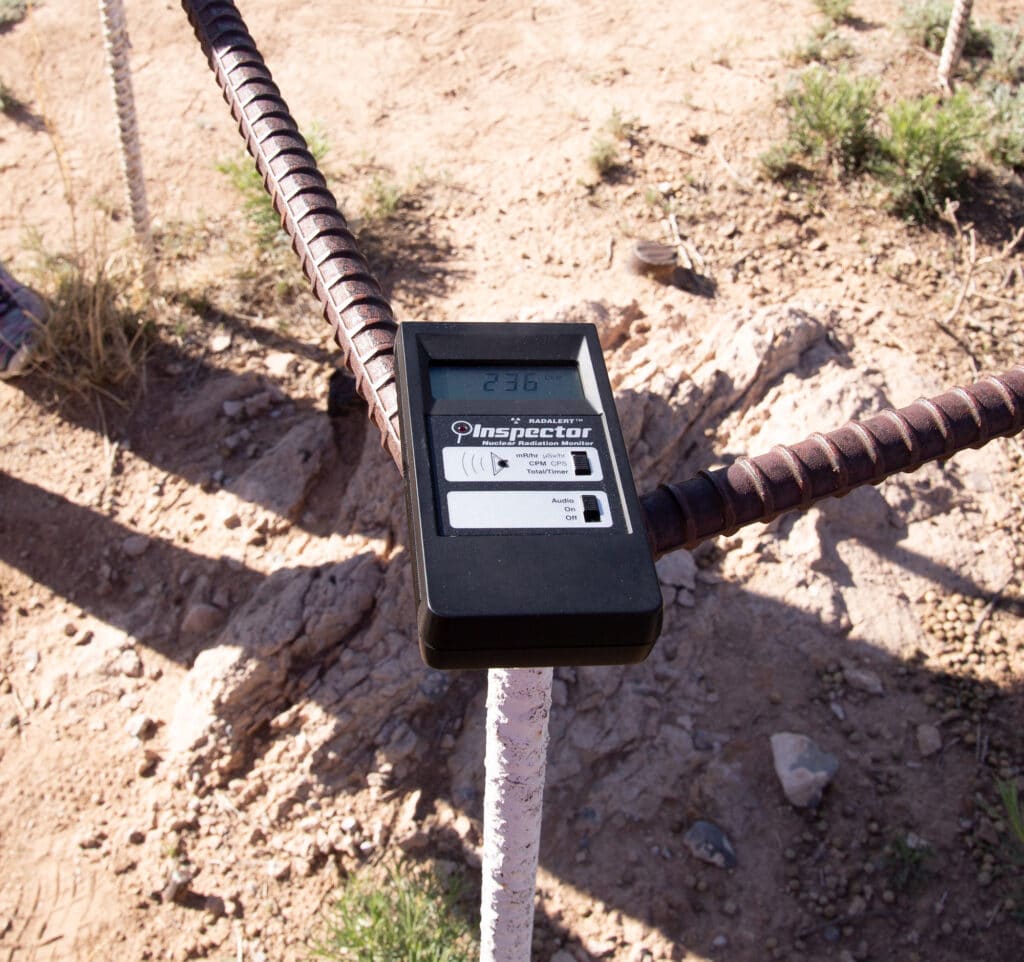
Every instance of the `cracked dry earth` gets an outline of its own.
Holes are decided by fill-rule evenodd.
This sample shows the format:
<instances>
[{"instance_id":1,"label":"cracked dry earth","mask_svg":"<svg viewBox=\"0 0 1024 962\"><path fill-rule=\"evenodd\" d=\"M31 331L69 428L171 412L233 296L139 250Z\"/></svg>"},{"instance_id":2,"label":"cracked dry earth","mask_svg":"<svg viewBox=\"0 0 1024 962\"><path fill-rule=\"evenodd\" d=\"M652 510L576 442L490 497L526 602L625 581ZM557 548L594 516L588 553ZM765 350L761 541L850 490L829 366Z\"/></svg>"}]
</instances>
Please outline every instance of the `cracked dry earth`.
<instances>
[{"instance_id":1,"label":"cracked dry earth","mask_svg":"<svg viewBox=\"0 0 1024 962\"><path fill-rule=\"evenodd\" d=\"M254 279L237 200L212 168L237 148L222 104L177 7L127 3L147 174L165 251L160 337L133 405L56 404L35 376L0 386L0 959L306 959L330 893L360 866L398 856L435 861L474 880L480 862L484 676L430 671L418 659L398 476L343 384L327 415L332 354L308 298L274 300ZM666 627L649 661L635 667L556 670L534 954L540 962L805 959L997 962L1020 954L1024 874L996 784L1022 781L1024 457L1019 440L1007 440L661 561ZM973 376L969 357L930 321L947 315L965 279L964 252L949 234L908 228L838 188L811 198L757 180L756 155L769 146L785 48L812 5L727 2L681 19L669 5L392 4L339 16L332 4L287 2L241 5L295 113L321 121L352 167L333 170L343 203L370 170L415 186L416 203L401 210L404 245L380 247L378 264L401 318L583 320L598 325L639 489L935 393ZM59 129L76 189L107 216L121 202L94 6L48 3L0 39L7 62L39 82L22 94ZM1005 243L1016 227L968 207L984 257L953 329L983 367L998 371L1021 357L1019 308L1011 304L1022 255ZM0 226L3 259L24 268L20 239L32 225L55 247L69 240L60 179L44 129L14 122L0 129L0 179L13 202ZM701 282L666 286L627 270L630 245L667 229L643 197L651 184L679 200L682 229L705 263ZM771 735L805 733L839 765L816 810L787 802L772 766ZM891 83L913 83L930 69L890 28L895 4L856 4L867 27L851 38ZM585 182L588 144L614 108L642 123L615 182ZM730 839L737 865L727 869L697 859L684 842L695 821L711 822ZM1013 20L1015 4L980 4L982 15Z\"/></svg>"}]
</instances>

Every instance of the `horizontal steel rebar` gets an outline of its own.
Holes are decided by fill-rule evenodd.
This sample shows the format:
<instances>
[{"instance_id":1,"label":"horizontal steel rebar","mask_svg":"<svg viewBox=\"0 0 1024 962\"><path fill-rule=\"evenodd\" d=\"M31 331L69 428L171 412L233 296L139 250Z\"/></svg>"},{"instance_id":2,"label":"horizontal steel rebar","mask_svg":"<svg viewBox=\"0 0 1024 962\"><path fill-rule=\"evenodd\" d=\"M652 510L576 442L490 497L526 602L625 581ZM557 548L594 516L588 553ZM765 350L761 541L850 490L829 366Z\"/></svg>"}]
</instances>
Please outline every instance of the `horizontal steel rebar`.
<instances>
[{"instance_id":1,"label":"horizontal steel rebar","mask_svg":"<svg viewBox=\"0 0 1024 962\"><path fill-rule=\"evenodd\" d=\"M314 293L321 304L325 319L332 325L345 362L355 376L357 391L368 403L370 416L382 434L382 442L402 470L393 349L397 327L390 305L361 252L253 40L232 0L182 0L182 4L251 154Z\"/></svg>"},{"instance_id":2,"label":"horizontal steel rebar","mask_svg":"<svg viewBox=\"0 0 1024 962\"><path fill-rule=\"evenodd\" d=\"M958 388L898 410L889 409L865 421L853 422L827 434L818 433L791 447L779 445L757 458L741 458L726 468L702 472L687 481L660 486L640 499L654 557L679 548L690 548L718 534L730 534L748 524L768 521L787 511L807 508L826 497L839 497L864 484L876 484L895 473L914 470L927 462L945 458L967 447L980 447L995 437L1012 435L1024 429L1024 366L1019 365L1004 374L984 377L968 387Z\"/></svg>"}]
</instances>

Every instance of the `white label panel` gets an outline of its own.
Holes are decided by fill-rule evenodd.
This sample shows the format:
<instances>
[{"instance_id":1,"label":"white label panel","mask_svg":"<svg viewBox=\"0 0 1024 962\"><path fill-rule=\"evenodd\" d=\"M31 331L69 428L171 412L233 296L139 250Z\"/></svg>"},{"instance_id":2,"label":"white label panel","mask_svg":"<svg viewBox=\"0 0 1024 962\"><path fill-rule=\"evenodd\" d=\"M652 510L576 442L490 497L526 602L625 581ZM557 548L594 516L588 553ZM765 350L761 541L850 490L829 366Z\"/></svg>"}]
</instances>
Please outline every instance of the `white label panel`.
<instances>
[{"instance_id":1,"label":"white label panel","mask_svg":"<svg viewBox=\"0 0 1024 962\"><path fill-rule=\"evenodd\" d=\"M598 491L453 491L446 494L450 523L453 528L476 529L520 528L525 529L604 528L613 526L606 494ZM600 516L596 521L585 521L584 497L595 499Z\"/></svg>"},{"instance_id":2,"label":"white label panel","mask_svg":"<svg viewBox=\"0 0 1024 962\"><path fill-rule=\"evenodd\" d=\"M454 482L553 482L570 481L578 483L585 478L586 482L603 480L598 452L594 447L554 448L447 446L442 450L445 481ZM577 463L586 471L582 474L576 474Z\"/></svg>"}]
</instances>

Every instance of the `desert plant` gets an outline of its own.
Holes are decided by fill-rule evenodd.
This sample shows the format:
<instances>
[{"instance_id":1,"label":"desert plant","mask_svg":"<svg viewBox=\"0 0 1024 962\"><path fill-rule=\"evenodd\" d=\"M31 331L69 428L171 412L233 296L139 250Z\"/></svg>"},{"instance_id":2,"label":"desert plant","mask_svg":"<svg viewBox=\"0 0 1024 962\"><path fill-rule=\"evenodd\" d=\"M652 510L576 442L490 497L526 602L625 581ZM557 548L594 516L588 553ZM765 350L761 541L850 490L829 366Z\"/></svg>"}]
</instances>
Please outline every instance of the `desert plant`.
<instances>
[{"instance_id":1,"label":"desert plant","mask_svg":"<svg viewBox=\"0 0 1024 962\"><path fill-rule=\"evenodd\" d=\"M785 53L785 58L790 64L805 65L814 63L827 64L851 57L853 53L853 48L849 41L833 28L831 23L825 22L814 27L805 41Z\"/></svg>"},{"instance_id":2,"label":"desert plant","mask_svg":"<svg viewBox=\"0 0 1024 962\"><path fill-rule=\"evenodd\" d=\"M918 221L930 219L946 199L956 197L962 190L968 176L967 159L980 134L979 112L975 103L962 91L944 102L935 96L900 101L887 111L887 132L881 140L878 172L889 185L893 209L901 215Z\"/></svg>"},{"instance_id":3,"label":"desert plant","mask_svg":"<svg viewBox=\"0 0 1024 962\"><path fill-rule=\"evenodd\" d=\"M84 397L96 391L116 400L120 391L136 380L143 365L153 327L147 315L146 294L139 282L142 272L130 253L110 255L99 241L89 251L55 255L47 252L35 240L36 262L32 283L48 305L48 316L40 321L37 345L29 364L60 393Z\"/></svg>"},{"instance_id":4,"label":"desert plant","mask_svg":"<svg viewBox=\"0 0 1024 962\"><path fill-rule=\"evenodd\" d=\"M1005 812L1010 831L1011 838L1018 849L1019 854L1024 854L1024 806L1021 801L1017 782L1009 780L1001 780L997 782L997 787Z\"/></svg>"},{"instance_id":5,"label":"desert plant","mask_svg":"<svg viewBox=\"0 0 1024 962\"><path fill-rule=\"evenodd\" d=\"M469 962L478 956L474 928L459 908L461 889L454 877L444 880L425 868L401 864L388 870L382 879L367 870L348 878L339 898L326 912L326 935L313 946L314 955L335 962L380 962L394 960L406 962Z\"/></svg>"},{"instance_id":6,"label":"desert plant","mask_svg":"<svg viewBox=\"0 0 1024 962\"><path fill-rule=\"evenodd\" d=\"M944 0L917 0L912 3L904 3L902 7L901 27L911 41L934 53L940 53L942 48L950 21L953 4ZM991 56L993 42L989 32L972 21L969 25L963 52L966 57L984 57Z\"/></svg>"},{"instance_id":7,"label":"desert plant","mask_svg":"<svg viewBox=\"0 0 1024 962\"><path fill-rule=\"evenodd\" d=\"M405 199L404 192L397 184L385 180L375 174L363 195L362 215L365 220L371 222L388 220L395 215Z\"/></svg>"},{"instance_id":8,"label":"desert plant","mask_svg":"<svg viewBox=\"0 0 1024 962\"><path fill-rule=\"evenodd\" d=\"M15 114L19 111L24 109L25 106L23 101L15 95L11 89L7 84L0 80L0 112L6 115Z\"/></svg>"},{"instance_id":9,"label":"desert plant","mask_svg":"<svg viewBox=\"0 0 1024 962\"><path fill-rule=\"evenodd\" d=\"M287 246L288 239L281 226L281 219L264 187L262 178L253 161L246 153L239 158L220 162L216 165L219 172L225 175L242 200L243 211L248 222L253 239L261 250L266 251ZM321 130L315 126L303 136L311 154L318 164L328 152L328 144Z\"/></svg>"},{"instance_id":10,"label":"desert plant","mask_svg":"<svg viewBox=\"0 0 1024 962\"><path fill-rule=\"evenodd\" d=\"M852 18L852 0L814 0L814 3L818 10L832 23L842 23L848 21Z\"/></svg>"},{"instance_id":11,"label":"desert plant","mask_svg":"<svg viewBox=\"0 0 1024 962\"><path fill-rule=\"evenodd\" d=\"M25 17L27 10L27 4L26 0L0 0L0 31L19 22Z\"/></svg>"},{"instance_id":12,"label":"desert plant","mask_svg":"<svg viewBox=\"0 0 1024 962\"><path fill-rule=\"evenodd\" d=\"M1012 85L1020 83L1024 78L1024 33L1019 25L1013 28L997 25L989 29L992 51L992 61L985 73L987 79L994 82Z\"/></svg>"},{"instance_id":13,"label":"desert plant","mask_svg":"<svg viewBox=\"0 0 1024 962\"><path fill-rule=\"evenodd\" d=\"M590 152L588 156L588 163L599 178L604 179L620 165L618 150L615 141L603 136L599 136L592 139Z\"/></svg>"},{"instance_id":14,"label":"desert plant","mask_svg":"<svg viewBox=\"0 0 1024 962\"><path fill-rule=\"evenodd\" d=\"M854 172L862 168L871 156L876 146L874 124L878 111L875 99L877 84L874 80L849 76L845 73L832 74L819 66L804 72L797 87L787 97L789 112L789 139L796 151L809 157L838 165L845 172Z\"/></svg>"},{"instance_id":15,"label":"desert plant","mask_svg":"<svg viewBox=\"0 0 1024 962\"><path fill-rule=\"evenodd\" d=\"M989 89L989 99L991 110L991 121L986 130L986 153L995 164L1018 170L1024 167L1024 94L1019 87L999 84Z\"/></svg>"}]
</instances>

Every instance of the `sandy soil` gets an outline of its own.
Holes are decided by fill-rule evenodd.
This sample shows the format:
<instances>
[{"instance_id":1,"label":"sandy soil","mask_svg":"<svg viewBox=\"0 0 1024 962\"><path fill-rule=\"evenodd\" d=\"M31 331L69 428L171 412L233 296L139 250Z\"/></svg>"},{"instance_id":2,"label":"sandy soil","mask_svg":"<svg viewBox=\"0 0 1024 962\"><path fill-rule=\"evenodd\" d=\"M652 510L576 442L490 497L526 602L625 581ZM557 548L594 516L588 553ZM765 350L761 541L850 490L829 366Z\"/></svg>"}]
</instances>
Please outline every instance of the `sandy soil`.
<instances>
[{"instance_id":1,"label":"sandy soil","mask_svg":"<svg viewBox=\"0 0 1024 962\"><path fill-rule=\"evenodd\" d=\"M215 165L239 157L238 137L180 8L127 0L134 77L151 210L161 250L160 336L133 404L58 403L35 376L0 386L0 953L11 959L305 958L324 902L347 872L399 853L478 865L483 679L474 673L441 680L418 665L397 478L356 409L325 417L333 352L313 302L249 241L238 195ZM817 15L809 2L725 2L705 8L651 3L389 3L350 11L325 0L253 0L242 11L300 125L320 127L330 146L324 165L402 319L582 318L600 323L641 489L964 381L1021 362L1021 252L1008 244L1023 222L1019 177L989 185L957 215L977 233L976 261L951 229L913 228L885 214L867 188L824 183L799 191L760 180L757 159L785 130L778 100L792 69L786 58ZM664 573L667 631L644 667L557 674L535 953L538 960L809 959L1002 960L1020 946L1024 879L995 784L1021 780L1024 655L1021 443L1001 440L949 464L698 550L690 573ZM34 230L47 250L125 243L126 218L96 4L49 0L0 38L0 77L27 105L0 121L0 258L28 278ZM849 36L859 68L877 73L887 94L928 89L935 63L896 32L897 3L859 0ZM777 731L805 732L840 759L840 771L817 812L794 810L775 781L768 738ZM627 269L637 239L670 240L667 209L699 262L681 285L662 285ZM715 821L735 843L740 864L727 871L695 860L682 840L695 818ZM620 168L602 181L587 159L617 116ZM295 594L305 629L282 641L260 635ZM785 319L797 303L821 325L789 356ZM1020 2L977 3L978 16L1009 23L1024 15ZM199 874L172 899L167 883L186 862ZM389 218L372 216L383 185L399 197ZM303 455L298 488L287 484L288 453ZM345 602L322 596L325 579L340 579Z\"/></svg>"}]
</instances>

